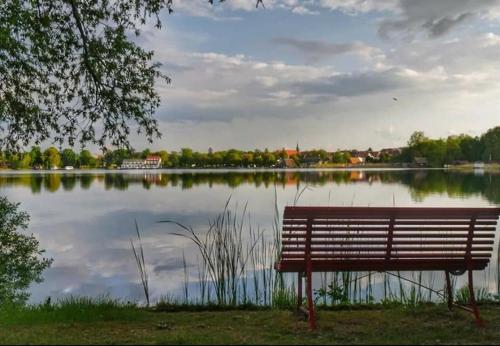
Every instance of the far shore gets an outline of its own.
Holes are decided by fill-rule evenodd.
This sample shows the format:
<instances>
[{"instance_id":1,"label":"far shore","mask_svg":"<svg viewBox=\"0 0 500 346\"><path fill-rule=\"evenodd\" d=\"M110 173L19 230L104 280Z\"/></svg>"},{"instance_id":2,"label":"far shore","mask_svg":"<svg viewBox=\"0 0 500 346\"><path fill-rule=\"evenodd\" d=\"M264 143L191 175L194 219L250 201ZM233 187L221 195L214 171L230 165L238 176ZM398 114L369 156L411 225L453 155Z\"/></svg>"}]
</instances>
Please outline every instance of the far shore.
<instances>
[{"instance_id":1,"label":"far shore","mask_svg":"<svg viewBox=\"0 0 500 346\"><path fill-rule=\"evenodd\" d=\"M135 172L225 172L237 171L242 172L267 171L283 172L332 171L340 171L344 170L348 171L357 170L448 170L468 172L500 172L500 163L488 163L483 166L485 167L480 169L474 168L474 163L455 165L447 165L444 167L415 167L410 165L386 163L368 163L357 165L335 164L326 164L316 165L309 167L289 168L267 167L198 167L183 167L169 168L147 169L130 169L108 168L99 167L93 168L78 168L69 170L63 169L48 170L48 169L37 170L31 169L22 169L0 168L0 174L19 173L68 173L91 172L122 172L126 173Z\"/></svg>"}]
</instances>

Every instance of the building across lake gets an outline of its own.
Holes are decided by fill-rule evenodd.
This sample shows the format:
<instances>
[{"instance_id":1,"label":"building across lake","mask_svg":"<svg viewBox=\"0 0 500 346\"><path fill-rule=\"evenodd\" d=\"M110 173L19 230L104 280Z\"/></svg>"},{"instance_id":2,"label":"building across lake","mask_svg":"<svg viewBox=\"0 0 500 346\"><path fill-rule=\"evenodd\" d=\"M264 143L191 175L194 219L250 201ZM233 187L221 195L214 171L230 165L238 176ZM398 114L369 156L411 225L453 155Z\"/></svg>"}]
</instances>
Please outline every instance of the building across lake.
<instances>
[{"instance_id":1,"label":"building across lake","mask_svg":"<svg viewBox=\"0 0 500 346\"><path fill-rule=\"evenodd\" d=\"M123 160L122 165L121 163L120 169L156 169L161 168L161 157L160 157L156 155L149 155L144 159L127 159Z\"/></svg>"}]
</instances>

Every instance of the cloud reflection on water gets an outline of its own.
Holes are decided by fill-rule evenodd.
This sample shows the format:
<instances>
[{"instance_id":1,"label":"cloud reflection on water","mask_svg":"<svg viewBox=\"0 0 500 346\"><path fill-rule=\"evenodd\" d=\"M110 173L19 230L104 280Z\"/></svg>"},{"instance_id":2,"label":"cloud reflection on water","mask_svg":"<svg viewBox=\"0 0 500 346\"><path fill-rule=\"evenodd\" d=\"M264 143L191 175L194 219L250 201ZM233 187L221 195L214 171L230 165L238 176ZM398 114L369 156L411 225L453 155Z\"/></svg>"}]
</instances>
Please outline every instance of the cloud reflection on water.
<instances>
[{"instance_id":1,"label":"cloud reflection on water","mask_svg":"<svg viewBox=\"0 0 500 346\"><path fill-rule=\"evenodd\" d=\"M55 260L53 266L45 272L45 282L32 286L32 301L42 301L46 296L59 297L70 294L95 296L104 295L134 300L143 299L137 270L130 247L130 239L135 238L134 219L138 221L141 229L153 300L168 294L179 294L184 278L182 258L182 250L186 253L191 285L195 287L197 265L196 250L188 240L169 234L177 230L174 225L157 222L168 219L190 225L199 233L206 231L209 219L221 211L228 196L241 209L247 201L253 225L266 229L266 236L270 239L274 205L274 187L276 183L279 210L292 203L297 190L307 186L312 187L301 196L300 204L309 205L352 205L391 206L394 199L398 206L424 205L433 206L477 206L500 205L500 174L479 175L441 171L328 171L288 172L185 172L181 173L163 172L112 172L36 174L0 174L0 190L12 200L22 202L22 207L31 214L30 231L38 236L42 245ZM484 273L479 273L477 278L492 290L497 289L496 264L492 264Z\"/></svg>"}]
</instances>

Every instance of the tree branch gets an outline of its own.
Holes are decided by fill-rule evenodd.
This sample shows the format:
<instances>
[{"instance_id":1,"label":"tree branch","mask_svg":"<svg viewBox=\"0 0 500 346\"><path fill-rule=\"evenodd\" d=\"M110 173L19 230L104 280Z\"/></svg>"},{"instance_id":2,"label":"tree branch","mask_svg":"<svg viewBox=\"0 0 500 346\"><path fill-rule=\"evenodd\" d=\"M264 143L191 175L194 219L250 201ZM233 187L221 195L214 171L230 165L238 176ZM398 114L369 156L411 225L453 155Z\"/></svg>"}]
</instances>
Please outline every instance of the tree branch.
<instances>
[{"instance_id":1,"label":"tree branch","mask_svg":"<svg viewBox=\"0 0 500 346\"><path fill-rule=\"evenodd\" d=\"M96 74L89 60L88 44L88 36L83 26L82 20L76 4L75 0L70 0L69 2L71 6L73 16L75 20L80 36L82 40L82 45L84 53L83 55L84 63L92 77L96 88L99 89L102 83Z\"/></svg>"}]
</instances>

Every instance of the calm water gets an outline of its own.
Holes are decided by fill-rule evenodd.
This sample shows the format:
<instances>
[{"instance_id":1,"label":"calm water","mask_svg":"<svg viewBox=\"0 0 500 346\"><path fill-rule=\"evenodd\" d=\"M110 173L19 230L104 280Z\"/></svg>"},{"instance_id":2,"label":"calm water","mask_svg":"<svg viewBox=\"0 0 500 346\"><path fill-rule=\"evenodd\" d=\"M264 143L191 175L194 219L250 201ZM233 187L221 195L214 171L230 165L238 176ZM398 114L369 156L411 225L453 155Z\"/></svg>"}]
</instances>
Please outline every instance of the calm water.
<instances>
[{"instance_id":1,"label":"calm water","mask_svg":"<svg viewBox=\"0 0 500 346\"><path fill-rule=\"evenodd\" d=\"M197 261L195 249L188 240L169 234L177 230L173 225L157 222L168 219L175 220L191 226L200 233L205 230L209 219L222 210L227 199L231 197L232 207L241 210L246 202L253 224L267 230L267 236L271 238L271 226L274 216L275 190L280 213L285 205L292 204L298 191L307 188L300 198L299 205L372 206L438 206L475 207L500 205L500 174L451 172L439 170L394 170L326 171L186 171L72 172L52 173L34 172L4 173L0 175L0 193L17 202L31 215L30 231L36 234L49 256L54 258L53 266L45 272L45 282L32 286L32 301L41 301L48 296L55 298L69 294L93 296L108 295L125 299L142 300L142 292L135 261L131 251L130 239L135 239L135 218L141 229L149 273L152 299L156 299L163 295L179 295L184 279L182 255L185 252L191 284L197 281ZM494 294L498 292L497 256L496 252L489 267L476 275L476 287L484 287ZM441 288L441 274L435 273L428 277L435 287Z\"/></svg>"}]
</instances>

